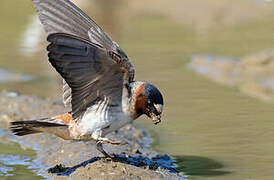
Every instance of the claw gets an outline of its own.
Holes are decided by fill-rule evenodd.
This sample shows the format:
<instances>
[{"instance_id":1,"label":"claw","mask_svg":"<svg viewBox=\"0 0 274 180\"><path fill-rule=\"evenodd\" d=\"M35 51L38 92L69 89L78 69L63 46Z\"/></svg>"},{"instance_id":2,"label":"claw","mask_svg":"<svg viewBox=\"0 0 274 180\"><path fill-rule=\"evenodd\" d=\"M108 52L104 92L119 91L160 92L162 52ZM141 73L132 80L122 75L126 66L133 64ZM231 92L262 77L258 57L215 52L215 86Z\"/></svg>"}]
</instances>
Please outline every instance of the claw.
<instances>
[{"instance_id":1,"label":"claw","mask_svg":"<svg viewBox=\"0 0 274 180\"><path fill-rule=\"evenodd\" d=\"M111 140L110 139L108 143L115 145L120 145L124 142L120 141Z\"/></svg>"}]
</instances>

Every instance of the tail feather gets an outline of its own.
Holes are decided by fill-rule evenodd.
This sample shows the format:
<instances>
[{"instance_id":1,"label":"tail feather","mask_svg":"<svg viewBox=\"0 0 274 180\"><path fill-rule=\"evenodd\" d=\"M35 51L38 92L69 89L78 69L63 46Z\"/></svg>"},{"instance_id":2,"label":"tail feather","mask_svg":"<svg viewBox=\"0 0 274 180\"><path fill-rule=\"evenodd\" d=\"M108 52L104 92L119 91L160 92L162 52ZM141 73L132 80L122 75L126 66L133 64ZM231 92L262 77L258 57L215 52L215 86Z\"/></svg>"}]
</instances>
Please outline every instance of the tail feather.
<instances>
[{"instance_id":1,"label":"tail feather","mask_svg":"<svg viewBox=\"0 0 274 180\"><path fill-rule=\"evenodd\" d=\"M29 134L42 133L42 132L54 134L60 137L64 138L64 136L68 136L69 132L68 131L68 126L64 124L54 123L56 122L51 122L50 119L40 119L40 120L20 121L11 122L10 125L10 129L15 135L20 136L28 135Z\"/></svg>"}]
</instances>

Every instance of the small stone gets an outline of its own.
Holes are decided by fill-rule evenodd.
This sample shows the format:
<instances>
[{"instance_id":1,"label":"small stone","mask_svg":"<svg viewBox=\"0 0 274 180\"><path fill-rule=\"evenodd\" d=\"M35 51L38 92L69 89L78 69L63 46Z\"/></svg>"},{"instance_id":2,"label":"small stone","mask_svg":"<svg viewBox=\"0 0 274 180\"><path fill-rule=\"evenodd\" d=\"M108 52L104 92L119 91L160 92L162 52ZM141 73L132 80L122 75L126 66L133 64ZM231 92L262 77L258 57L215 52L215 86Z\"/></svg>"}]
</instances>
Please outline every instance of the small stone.
<instances>
[{"instance_id":1,"label":"small stone","mask_svg":"<svg viewBox=\"0 0 274 180\"><path fill-rule=\"evenodd\" d=\"M13 98L17 97L18 95L18 93L16 92L8 92L6 95L6 97Z\"/></svg>"},{"instance_id":2,"label":"small stone","mask_svg":"<svg viewBox=\"0 0 274 180\"><path fill-rule=\"evenodd\" d=\"M64 166L65 165L59 164L53 167L48 169L48 173L59 173L64 172L68 169Z\"/></svg>"},{"instance_id":3,"label":"small stone","mask_svg":"<svg viewBox=\"0 0 274 180\"><path fill-rule=\"evenodd\" d=\"M134 149L130 152L137 154L143 154L138 150L140 149Z\"/></svg>"}]
</instances>

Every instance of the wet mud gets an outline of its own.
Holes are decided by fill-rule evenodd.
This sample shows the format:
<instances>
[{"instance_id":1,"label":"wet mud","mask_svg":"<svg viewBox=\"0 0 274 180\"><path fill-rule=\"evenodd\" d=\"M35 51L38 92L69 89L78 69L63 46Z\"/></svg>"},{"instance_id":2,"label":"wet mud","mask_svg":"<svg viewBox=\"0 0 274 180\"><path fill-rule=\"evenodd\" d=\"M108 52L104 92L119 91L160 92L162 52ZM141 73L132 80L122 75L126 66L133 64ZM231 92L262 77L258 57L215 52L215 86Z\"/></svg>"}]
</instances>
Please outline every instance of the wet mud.
<instances>
[{"instance_id":1,"label":"wet mud","mask_svg":"<svg viewBox=\"0 0 274 180\"><path fill-rule=\"evenodd\" d=\"M21 95L14 92L0 92L0 117L1 125L5 134L1 138L5 137L9 141L13 141L18 143L24 148L30 148L35 150L37 155L34 160L28 164L29 168L33 169L37 174L49 179L140 179L183 179L183 174L178 172L175 168L174 161L167 155L162 155L150 150L149 146L151 139L147 132L138 128L131 124L114 133L108 135L111 138L128 142L124 145L112 145L104 144L104 149L114 157L112 160L104 158L96 149L93 142L66 141L54 136L46 134L37 134L21 137L17 137L11 134L8 130L8 126L9 122L17 120L31 120L56 115L65 112L61 101L55 101L48 99L43 99L37 96Z\"/></svg>"},{"instance_id":2,"label":"wet mud","mask_svg":"<svg viewBox=\"0 0 274 180\"><path fill-rule=\"evenodd\" d=\"M249 55L241 58L236 58L216 56L208 55L199 55L193 56L188 66L189 69L194 71L218 83L225 85L238 87L242 92L248 95L259 99L263 101L274 103L274 51L268 51Z\"/></svg>"}]
</instances>

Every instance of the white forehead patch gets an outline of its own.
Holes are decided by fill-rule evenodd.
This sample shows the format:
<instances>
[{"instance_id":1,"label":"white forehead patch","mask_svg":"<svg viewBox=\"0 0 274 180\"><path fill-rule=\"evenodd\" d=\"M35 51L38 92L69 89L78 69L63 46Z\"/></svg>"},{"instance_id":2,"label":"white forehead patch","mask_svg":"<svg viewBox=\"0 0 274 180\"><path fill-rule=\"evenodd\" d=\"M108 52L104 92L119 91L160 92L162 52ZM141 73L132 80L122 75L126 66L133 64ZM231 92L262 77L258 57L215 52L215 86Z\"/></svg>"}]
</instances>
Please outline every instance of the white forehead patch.
<instances>
[{"instance_id":1,"label":"white forehead patch","mask_svg":"<svg viewBox=\"0 0 274 180\"><path fill-rule=\"evenodd\" d=\"M159 113L162 113L163 107L163 105L161 104L154 104L154 106Z\"/></svg>"}]
</instances>

